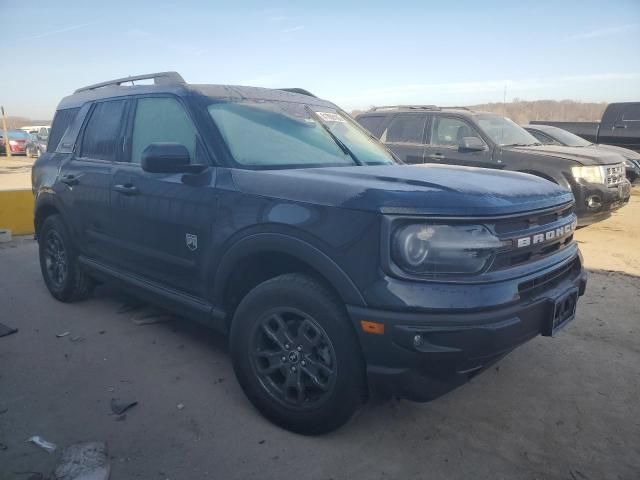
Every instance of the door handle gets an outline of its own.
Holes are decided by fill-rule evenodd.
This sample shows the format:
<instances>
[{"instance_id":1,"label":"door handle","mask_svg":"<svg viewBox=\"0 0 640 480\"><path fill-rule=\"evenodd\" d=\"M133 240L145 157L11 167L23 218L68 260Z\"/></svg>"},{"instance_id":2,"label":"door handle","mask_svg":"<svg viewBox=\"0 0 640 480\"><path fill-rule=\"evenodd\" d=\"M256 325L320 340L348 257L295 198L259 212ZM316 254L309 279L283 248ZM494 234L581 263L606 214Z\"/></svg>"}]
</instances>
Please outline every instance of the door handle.
<instances>
[{"instance_id":1,"label":"door handle","mask_svg":"<svg viewBox=\"0 0 640 480\"><path fill-rule=\"evenodd\" d=\"M77 185L79 182L79 180L75 175L71 174L67 174L60 177L60 181L65 184L68 185Z\"/></svg>"},{"instance_id":2,"label":"door handle","mask_svg":"<svg viewBox=\"0 0 640 480\"><path fill-rule=\"evenodd\" d=\"M614 129L625 129L627 128L626 124L621 123L617 123L613 125Z\"/></svg>"},{"instance_id":3,"label":"door handle","mask_svg":"<svg viewBox=\"0 0 640 480\"><path fill-rule=\"evenodd\" d=\"M435 160L441 160L445 157L444 156L442 153L435 153L427 156L429 158Z\"/></svg>"},{"instance_id":4,"label":"door handle","mask_svg":"<svg viewBox=\"0 0 640 480\"><path fill-rule=\"evenodd\" d=\"M136 186L129 184L119 184L113 186L113 190L123 194L126 195L135 195L139 194L139 190Z\"/></svg>"}]
</instances>

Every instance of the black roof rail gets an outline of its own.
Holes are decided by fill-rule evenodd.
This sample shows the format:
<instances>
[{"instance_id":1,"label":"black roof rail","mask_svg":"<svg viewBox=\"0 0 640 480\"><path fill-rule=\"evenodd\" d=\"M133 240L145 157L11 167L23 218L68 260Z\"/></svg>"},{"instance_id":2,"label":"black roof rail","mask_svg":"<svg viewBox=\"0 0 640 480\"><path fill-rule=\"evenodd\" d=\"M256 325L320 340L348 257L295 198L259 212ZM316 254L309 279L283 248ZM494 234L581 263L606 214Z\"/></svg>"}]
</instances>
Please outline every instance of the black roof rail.
<instances>
[{"instance_id":1,"label":"black roof rail","mask_svg":"<svg viewBox=\"0 0 640 480\"><path fill-rule=\"evenodd\" d=\"M412 109L419 110L441 110L441 108L435 105L387 105L385 106L377 106L371 107L369 111L375 111L389 109L407 109L414 110Z\"/></svg>"},{"instance_id":2,"label":"black roof rail","mask_svg":"<svg viewBox=\"0 0 640 480\"><path fill-rule=\"evenodd\" d=\"M307 90L300 88L294 87L292 88L278 88L277 90L283 91L300 94L316 98L318 97Z\"/></svg>"},{"instance_id":3,"label":"black roof rail","mask_svg":"<svg viewBox=\"0 0 640 480\"><path fill-rule=\"evenodd\" d=\"M121 78L95 84L77 89L74 93L79 93L109 86L118 86L125 83L141 80L153 79L155 85L173 85L186 83L182 76L176 72L171 71L167 72L162 72L146 74Z\"/></svg>"}]
</instances>

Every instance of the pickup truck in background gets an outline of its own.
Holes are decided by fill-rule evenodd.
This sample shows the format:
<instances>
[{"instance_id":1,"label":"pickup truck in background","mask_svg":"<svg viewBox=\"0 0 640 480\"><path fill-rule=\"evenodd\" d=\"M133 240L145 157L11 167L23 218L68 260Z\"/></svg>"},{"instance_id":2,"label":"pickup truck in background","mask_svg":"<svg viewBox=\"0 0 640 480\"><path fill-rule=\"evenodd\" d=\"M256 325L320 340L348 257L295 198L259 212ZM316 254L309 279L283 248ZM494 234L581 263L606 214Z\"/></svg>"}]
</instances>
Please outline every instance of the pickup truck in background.
<instances>
[{"instance_id":1,"label":"pickup truck in background","mask_svg":"<svg viewBox=\"0 0 640 480\"><path fill-rule=\"evenodd\" d=\"M640 153L640 102L626 102L622 103L611 103L607 107L600 122L562 122L546 120L531 121L530 124L550 125L561 128L577 135L595 144L607 144L627 148Z\"/></svg>"}]
</instances>

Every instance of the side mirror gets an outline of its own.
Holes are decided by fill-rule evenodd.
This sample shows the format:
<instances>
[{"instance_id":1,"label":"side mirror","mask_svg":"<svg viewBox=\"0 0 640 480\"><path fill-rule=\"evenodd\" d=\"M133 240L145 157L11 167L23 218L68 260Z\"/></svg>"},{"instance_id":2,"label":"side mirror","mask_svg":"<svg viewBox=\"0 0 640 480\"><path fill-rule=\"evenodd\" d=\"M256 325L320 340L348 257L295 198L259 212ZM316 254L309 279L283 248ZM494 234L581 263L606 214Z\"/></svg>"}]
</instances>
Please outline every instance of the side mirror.
<instances>
[{"instance_id":1,"label":"side mirror","mask_svg":"<svg viewBox=\"0 0 640 480\"><path fill-rule=\"evenodd\" d=\"M481 151L485 150L485 144L480 138L476 137L463 137L459 145L459 150L464 151Z\"/></svg>"},{"instance_id":2,"label":"side mirror","mask_svg":"<svg viewBox=\"0 0 640 480\"><path fill-rule=\"evenodd\" d=\"M141 157L141 167L144 171L152 173L184 173L191 170L189 150L183 145L176 143L152 143L143 150Z\"/></svg>"}]
</instances>

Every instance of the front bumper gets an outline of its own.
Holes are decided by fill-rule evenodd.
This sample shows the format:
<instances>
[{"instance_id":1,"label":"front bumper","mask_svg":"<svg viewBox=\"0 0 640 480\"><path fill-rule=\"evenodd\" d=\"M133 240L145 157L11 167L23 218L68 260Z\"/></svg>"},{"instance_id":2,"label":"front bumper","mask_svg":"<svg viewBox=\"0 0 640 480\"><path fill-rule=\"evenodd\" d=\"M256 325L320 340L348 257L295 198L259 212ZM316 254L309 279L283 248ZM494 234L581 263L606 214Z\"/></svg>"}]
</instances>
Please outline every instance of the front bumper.
<instances>
[{"instance_id":1,"label":"front bumper","mask_svg":"<svg viewBox=\"0 0 640 480\"><path fill-rule=\"evenodd\" d=\"M579 226L585 226L607 218L614 211L625 205L629 200L631 192L631 185L627 180L613 187L607 187L601 184L577 184L572 186L572 190L575 198L576 211Z\"/></svg>"},{"instance_id":2,"label":"front bumper","mask_svg":"<svg viewBox=\"0 0 640 480\"><path fill-rule=\"evenodd\" d=\"M348 306L348 311L356 327L366 362L370 389L374 391L415 401L429 401L464 383L518 346L543 332L553 311L554 301L572 289L577 289L579 296L584 295L587 279L579 258L575 257L570 268L565 268L563 275L544 285L506 306L458 311L454 309L428 312L401 312ZM362 320L384 323L384 334L365 333L359 325ZM416 336L420 337L420 342L416 342Z\"/></svg>"}]
</instances>

